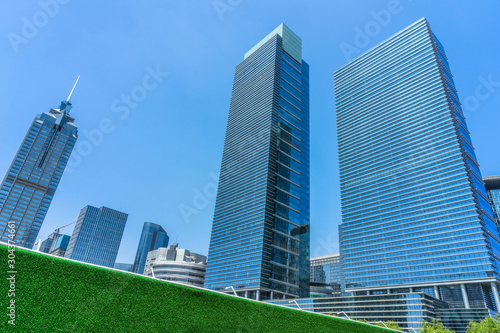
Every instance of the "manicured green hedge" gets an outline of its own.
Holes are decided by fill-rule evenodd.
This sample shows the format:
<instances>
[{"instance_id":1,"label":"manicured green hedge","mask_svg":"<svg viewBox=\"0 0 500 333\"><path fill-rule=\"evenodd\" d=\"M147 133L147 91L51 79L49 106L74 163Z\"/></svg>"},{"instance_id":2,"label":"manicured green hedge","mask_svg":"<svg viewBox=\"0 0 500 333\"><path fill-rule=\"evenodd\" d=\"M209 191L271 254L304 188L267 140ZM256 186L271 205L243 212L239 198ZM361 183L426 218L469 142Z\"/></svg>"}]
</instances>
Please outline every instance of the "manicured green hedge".
<instances>
[{"instance_id":1,"label":"manicured green hedge","mask_svg":"<svg viewBox=\"0 0 500 333\"><path fill-rule=\"evenodd\" d=\"M8 260L8 248L0 244L0 256L2 263L2 280L0 289L2 302L2 322L0 328L2 332L170 332L334 332L395 332L365 324L271 305L197 289L126 273L70 261L20 249L15 250L15 264L16 274L15 287L16 323L15 327L8 324L7 308L9 300L7 296L9 287Z\"/></svg>"}]
</instances>

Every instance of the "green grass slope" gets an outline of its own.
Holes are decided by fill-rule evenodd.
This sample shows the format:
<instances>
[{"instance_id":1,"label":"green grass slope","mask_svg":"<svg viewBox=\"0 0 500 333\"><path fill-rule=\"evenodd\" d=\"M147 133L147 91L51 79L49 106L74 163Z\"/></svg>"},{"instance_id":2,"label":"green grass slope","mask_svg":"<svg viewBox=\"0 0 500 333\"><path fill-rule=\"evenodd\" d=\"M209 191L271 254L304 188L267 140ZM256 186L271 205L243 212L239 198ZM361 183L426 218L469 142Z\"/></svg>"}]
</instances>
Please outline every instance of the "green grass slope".
<instances>
[{"instance_id":1,"label":"green grass slope","mask_svg":"<svg viewBox=\"0 0 500 333\"><path fill-rule=\"evenodd\" d=\"M15 267L16 271L15 290L15 326L8 324L9 286L8 248L0 244L0 257L2 262L1 305L2 309L0 331L5 332L182 332L326 332L372 333L393 331L343 319L294 310L184 286L66 260L19 249L15 250Z\"/></svg>"}]
</instances>

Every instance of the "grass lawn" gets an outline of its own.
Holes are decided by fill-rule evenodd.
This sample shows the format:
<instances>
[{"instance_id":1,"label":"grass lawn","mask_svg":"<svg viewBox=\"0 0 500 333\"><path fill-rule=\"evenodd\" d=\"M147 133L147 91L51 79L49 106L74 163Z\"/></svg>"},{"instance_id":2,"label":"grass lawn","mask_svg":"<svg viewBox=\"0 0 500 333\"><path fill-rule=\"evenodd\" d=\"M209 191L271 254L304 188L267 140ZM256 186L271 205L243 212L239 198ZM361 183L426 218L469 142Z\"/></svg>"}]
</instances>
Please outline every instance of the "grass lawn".
<instances>
[{"instance_id":1,"label":"grass lawn","mask_svg":"<svg viewBox=\"0 0 500 333\"><path fill-rule=\"evenodd\" d=\"M8 270L8 247L0 244L0 254L2 270L1 295L2 321L0 325L1 332L171 332L309 332L359 333L364 332L395 332L390 330L348 320L295 310L156 280L149 278L80 263L16 248L15 255L15 296L8 297L10 285ZM8 308L10 299L15 299L15 326L9 325Z\"/></svg>"}]
</instances>

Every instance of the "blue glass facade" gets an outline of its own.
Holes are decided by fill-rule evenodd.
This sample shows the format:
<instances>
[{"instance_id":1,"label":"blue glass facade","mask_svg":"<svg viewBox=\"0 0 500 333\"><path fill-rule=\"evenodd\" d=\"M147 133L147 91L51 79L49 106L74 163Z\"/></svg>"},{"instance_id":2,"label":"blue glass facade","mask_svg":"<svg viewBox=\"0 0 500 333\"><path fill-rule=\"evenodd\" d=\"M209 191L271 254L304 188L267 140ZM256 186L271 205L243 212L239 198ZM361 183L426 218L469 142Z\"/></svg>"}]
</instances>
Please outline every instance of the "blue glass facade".
<instances>
[{"instance_id":1,"label":"blue glass facade","mask_svg":"<svg viewBox=\"0 0 500 333\"><path fill-rule=\"evenodd\" d=\"M455 284L463 307L470 307L467 296L472 299L474 290L498 301L497 282L499 276L500 240L467 127L444 50L425 19L421 19L384 42L337 70L334 75L337 120L342 216L340 243L347 291L358 294L390 292L391 288L407 287L411 291L422 291L447 301L445 291Z\"/></svg>"},{"instance_id":2,"label":"blue glass facade","mask_svg":"<svg viewBox=\"0 0 500 333\"><path fill-rule=\"evenodd\" d=\"M490 201L493 213L496 220L497 225L500 231L500 176L490 176L488 177L484 177L483 180L484 181L488 197Z\"/></svg>"},{"instance_id":3,"label":"blue glass facade","mask_svg":"<svg viewBox=\"0 0 500 333\"><path fill-rule=\"evenodd\" d=\"M145 222L142 231L133 267L132 271L139 274L143 274L144 268L149 251L155 250L161 247L168 247L169 237L165 231L160 225L153 223L149 222Z\"/></svg>"},{"instance_id":4,"label":"blue glass facade","mask_svg":"<svg viewBox=\"0 0 500 333\"><path fill-rule=\"evenodd\" d=\"M65 252L69 243L70 237L71 236L61 234L57 234L57 239L55 233L51 233L48 237L48 238L43 241L42 241L40 246L39 251L44 253L48 253L52 254L55 250L59 249L62 250L57 252Z\"/></svg>"},{"instance_id":5,"label":"blue glass facade","mask_svg":"<svg viewBox=\"0 0 500 333\"><path fill-rule=\"evenodd\" d=\"M236 67L226 133L209 250L205 287L216 290L224 290L231 285L241 296L256 299L309 296L309 67L301 58L301 40L289 28L282 24L247 53L244 60Z\"/></svg>"},{"instance_id":6,"label":"blue glass facade","mask_svg":"<svg viewBox=\"0 0 500 333\"><path fill-rule=\"evenodd\" d=\"M133 272L133 264L121 263L115 263L113 268L116 269L128 272Z\"/></svg>"},{"instance_id":7,"label":"blue glass facade","mask_svg":"<svg viewBox=\"0 0 500 333\"><path fill-rule=\"evenodd\" d=\"M53 244L49 253L49 254L57 256L64 257L67 248L69 244L70 238L70 236L66 235L59 234Z\"/></svg>"},{"instance_id":8,"label":"blue glass facade","mask_svg":"<svg viewBox=\"0 0 500 333\"><path fill-rule=\"evenodd\" d=\"M67 249L65 255L66 258L103 266L108 267L113 267L115 263L123 232L128 216L128 214L105 207L97 208L89 205L82 209L77 221Z\"/></svg>"},{"instance_id":9,"label":"blue glass facade","mask_svg":"<svg viewBox=\"0 0 500 333\"><path fill-rule=\"evenodd\" d=\"M56 250L57 249L67 249L67 248L69 244L70 237L69 235L65 235L59 234L57 238L52 247L52 251Z\"/></svg>"},{"instance_id":10,"label":"blue glass facade","mask_svg":"<svg viewBox=\"0 0 500 333\"><path fill-rule=\"evenodd\" d=\"M77 137L77 128L73 123L74 119L68 113L71 108L69 101L63 101L59 109L51 109L49 112L38 114L31 125L0 187L0 240L4 242L14 241L17 246L32 248L54 195L76 141ZM12 221L15 227L12 234L8 222ZM12 239L9 235L14 235Z\"/></svg>"},{"instance_id":11,"label":"blue glass facade","mask_svg":"<svg viewBox=\"0 0 500 333\"><path fill-rule=\"evenodd\" d=\"M55 235L56 234L52 233L48 236L48 238L41 242L40 246L39 251L45 253L49 253L50 250L52 246L52 244L54 240Z\"/></svg>"},{"instance_id":12,"label":"blue glass facade","mask_svg":"<svg viewBox=\"0 0 500 333\"><path fill-rule=\"evenodd\" d=\"M345 286L343 275L343 270L341 266L340 258L339 254L335 254L331 255L327 255L318 257L314 257L310 258L310 262L311 266L310 276L311 282L323 283L331 286L334 295L339 295L344 294Z\"/></svg>"},{"instance_id":13,"label":"blue glass facade","mask_svg":"<svg viewBox=\"0 0 500 333\"><path fill-rule=\"evenodd\" d=\"M436 299L423 292L399 293L372 295L364 295L344 297L328 297L301 299L295 300L302 310L330 315L335 314L342 318L348 317L355 320L364 320L372 324L379 321L392 321L397 323L400 327L409 332L416 332L422 329L424 321L430 322L434 320L441 322L455 333L466 333L466 327L470 321L480 321L489 316L494 316L494 313L484 307L479 307L472 309L464 309L450 308L447 303ZM269 303L276 304L293 308L298 308L295 303L289 303L289 300L276 300Z\"/></svg>"}]
</instances>

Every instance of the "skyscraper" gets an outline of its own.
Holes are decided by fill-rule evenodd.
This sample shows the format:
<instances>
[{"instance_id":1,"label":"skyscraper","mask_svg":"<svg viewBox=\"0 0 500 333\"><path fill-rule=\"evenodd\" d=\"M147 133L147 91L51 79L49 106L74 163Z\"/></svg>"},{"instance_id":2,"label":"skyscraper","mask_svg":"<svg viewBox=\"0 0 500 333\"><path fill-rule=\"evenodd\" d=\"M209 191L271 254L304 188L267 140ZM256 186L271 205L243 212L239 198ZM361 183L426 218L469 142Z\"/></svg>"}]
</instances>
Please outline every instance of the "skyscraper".
<instances>
[{"instance_id":1,"label":"skyscraper","mask_svg":"<svg viewBox=\"0 0 500 333\"><path fill-rule=\"evenodd\" d=\"M88 205L81 210L68 246L65 255L66 258L108 267L114 267L115 262L124 229L128 216L128 214L105 207L98 208Z\"/></svg>"},{"instance_id":2,"label":"skyscraper","mask_svg":"<svg viewBox=\"0 0 500 333\"><path fill-rule=\"evenodd\" d=\"M60 103L59 109L51 109L47 112L36 115L0 187L0 240L5 242L14 241L17 246L32 248L38 234L76 141L77 137L77 128L74 124L74 118L68 114L73 105L69 102L73 89L67 100ZM9 221L14 222L15 228L13 239L7 236L12 235L7 227Z\"/></svg>"},{"instance_id":3,"label":"skyscraper","mask_svg":"<svg viewBox=\"0 0 500 333\"><path fill-rule=\"evenodd\" d=\"M136 255L132 271L139 274L143 274L144 268L146 261L147 256L149 251L155 250L161 247L168 247L169 238L167 234L163 228L159 225L154 223L149 222L145 222L142 231Z\"/></svg>"},{"instance_id":4,"label":"skyscraper","mask_svg":"<svg viewBox=\"0 0 500 333\"><path fill-rule=\"evenodd\" d=\"M398 292L424 292L447 302L450 308L498 310L500 305L498 290L500 247L500 240L462 110L444 49L425 19L421 19L334 72L335 83L342 217L340 246L345 270L346 290L356 295L379 294Z\"/></svg>"},{"instance_id":5,"label":"skyscraper","mask_svg":"<svg viewBox=\"0 0 500 333\"><path fill-rule=\"evenodd\" d=\"M493 212L493 213L500 230L500 176L489 176L483 178L488 196L490 200Z\"/></svg>"},{"instance_id":6,"label":"skyscraper","mask_svg":"<svg viewBox=\"0 0 500 333\"><path fill-rule=\"evenodd\" d=\"M220 173L209 251L205 287L216 290L224 290L230 286L236 289L239 295L254 299L264 299L305 296L309 294L309 73L308 64L302 60L301 40L286 25L282 24L245 54L244 59L236 68L234 78Z\"/></svg>"}]
</instances>

